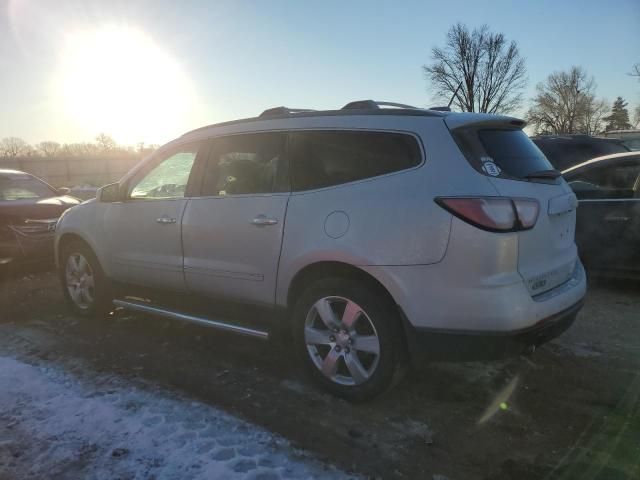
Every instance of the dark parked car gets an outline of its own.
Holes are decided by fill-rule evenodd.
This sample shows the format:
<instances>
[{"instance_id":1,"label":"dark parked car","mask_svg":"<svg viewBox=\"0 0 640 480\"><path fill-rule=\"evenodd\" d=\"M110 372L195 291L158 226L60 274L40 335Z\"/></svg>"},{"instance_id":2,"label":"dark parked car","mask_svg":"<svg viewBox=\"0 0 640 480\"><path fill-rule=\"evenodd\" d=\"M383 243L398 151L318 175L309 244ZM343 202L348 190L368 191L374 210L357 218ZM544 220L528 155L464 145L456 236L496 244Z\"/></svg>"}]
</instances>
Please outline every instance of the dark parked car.
<instances>
[{"instance_id":1,"label":"dark parked car","mask_svg":"<svg viewBox=\"0 0 640 480\"><path fill-rule=\"evenodd\" d=\"M594 158L612 154L629 152L630 150L621 140L611 138L595 137L587 135L547 135L543 136L530 137L533 141L557 170L563 170L583 163Z\"/></svg>"},{"instance_id":2,"label":"dark parked car","mask_svg":"<svg viewBox=\"0 0 640 480\"><path fill-rule=\"evenodd\" d=\"M563 175L578 197L579 205L577 212L576 239L580 255L588 270L619 275L640 275L640 191L640 151L600 157L565 170Z\"/></svg>"},{"instance_id":3,"label":"dark parked car","mask_svg":"<svg viewBox=\"0 0 640 480\"><path fill-rule=\"evenodd\" d=\"M81 202L77 198L67 195L67 189L58 190L37 177L21 171L0 169L0 265L19 260L36 261L48 258L53 258L53 239L57 220L64 211Z\"/></svg>"}]
</instances>

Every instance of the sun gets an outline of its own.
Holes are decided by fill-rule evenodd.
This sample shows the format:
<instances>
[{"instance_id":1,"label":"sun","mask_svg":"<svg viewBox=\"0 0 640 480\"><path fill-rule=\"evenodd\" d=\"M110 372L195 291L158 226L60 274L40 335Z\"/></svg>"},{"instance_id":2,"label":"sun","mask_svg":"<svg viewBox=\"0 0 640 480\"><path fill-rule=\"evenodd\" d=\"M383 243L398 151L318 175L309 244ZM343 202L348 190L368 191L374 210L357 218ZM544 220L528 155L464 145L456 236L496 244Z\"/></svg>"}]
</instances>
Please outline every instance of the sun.
<instances>
[{"instance_id":1,"label":"sun","mask_svg":"<svg viewBox=\"0 0 640 480\"><path fill-rule=\"evenodd\" d=\"M141 141L149 143L161 143L179 133L193 103L193 96L188 79L177 61L167 54L147 35L140 31L126 27L105 27L100 29L74 32L66 36L55 83L56 95L61 103L60 107L71 122L86 135L93 135L104 132L114 137L119 143L132 144Z\"/></svg>"}]
</instances>

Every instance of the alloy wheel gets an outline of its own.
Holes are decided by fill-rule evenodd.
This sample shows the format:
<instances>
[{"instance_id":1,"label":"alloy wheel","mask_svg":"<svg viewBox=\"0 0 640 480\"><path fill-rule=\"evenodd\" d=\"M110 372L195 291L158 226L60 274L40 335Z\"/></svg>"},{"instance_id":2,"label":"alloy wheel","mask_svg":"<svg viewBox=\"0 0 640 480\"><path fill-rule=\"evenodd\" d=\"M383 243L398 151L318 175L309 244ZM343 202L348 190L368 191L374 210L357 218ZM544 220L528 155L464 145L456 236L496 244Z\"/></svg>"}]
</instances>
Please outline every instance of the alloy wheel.
<instances>
[{"instance_id":1,"label":"alloy wheel","mask_svg":"<svg viewBox=\"0 0 640 480\"><path fill-rule=\"evenodd\" d=\"M380 358L380 343L376 329L366 312L355 302L346 298L335 296L321 298L312 305L306 317L304 335L307 350L314 364L326 378L338 384L348 386L359 385L365 382L374 374Z\"/></svg>"}]
</instances>

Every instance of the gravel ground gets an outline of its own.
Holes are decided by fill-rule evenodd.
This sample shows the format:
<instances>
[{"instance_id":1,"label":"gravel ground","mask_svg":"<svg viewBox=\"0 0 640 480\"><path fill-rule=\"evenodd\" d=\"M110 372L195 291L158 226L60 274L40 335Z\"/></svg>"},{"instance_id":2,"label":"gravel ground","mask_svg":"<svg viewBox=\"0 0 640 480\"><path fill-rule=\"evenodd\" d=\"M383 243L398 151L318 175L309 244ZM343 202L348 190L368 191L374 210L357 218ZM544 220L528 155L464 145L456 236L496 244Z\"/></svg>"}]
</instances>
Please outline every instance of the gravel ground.
<instances>
[{"instance_id":1,"label":"gravel ground","mask_svg":"<svg viewBox=\"0 0 640 480\"><path fill-rule=\"evenodd\" d=\"M38 478L97 478L194 478L210 469L217 476L270 474L293 478L359 474L375 478L522 479L609 479L640 478L640 284L603 281L591 286L586 305L571 330L530 356L503 362L426 365L410 373L397 389L366 405L352 405L319 392L300 377L285 345L273 345L147 316L119 313L102 322L85 322L68 314L54 273L23 271L0 283L0 480L16 478L16 473L36 473ZM234 457L216 462L212 456L224 449L215 439L234 429L250 429L250 436L233 440ZM198 448L208 442L183 425L201 425L204 417L213 419L212 448L200 455ZM92 426L88 431L79 427L64 411L82 412L77 418ZM23 377L42 389L33 397L20 381ZM46 403L48 391L56 392L66 407ZM162 409L166 429L154 424L155 408ZM123 432L108 422L121 417L128 427ZM277 459L271 471L259 462L265 458ZM91 416L94 407L109 413L105 416ZM132 469L138 458L145 468ZM125 406L131 398L135 414Z\"/></svg>"}]
</instances>

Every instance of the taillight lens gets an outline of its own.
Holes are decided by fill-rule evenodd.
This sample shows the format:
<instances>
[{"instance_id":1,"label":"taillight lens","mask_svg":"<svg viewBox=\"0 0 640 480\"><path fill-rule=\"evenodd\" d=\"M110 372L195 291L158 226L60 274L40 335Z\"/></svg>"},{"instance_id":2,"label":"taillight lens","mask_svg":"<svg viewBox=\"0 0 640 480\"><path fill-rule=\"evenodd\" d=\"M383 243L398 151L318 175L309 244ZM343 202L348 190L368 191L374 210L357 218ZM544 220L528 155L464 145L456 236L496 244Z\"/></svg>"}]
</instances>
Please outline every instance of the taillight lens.
<instances>
[{"instance_id":1,"label":"taillight lens","mask_svg":"<svg viewBox=\"0 0 640 480\"><path fill-rule=\"evenodd\" d=\"M538 201L531 199L513 199L513 201L517 214L521 229L531 229L536 223L540 209Z\"/></svg>"},{"instance_id":2,"label":"taillight lens","mask_svg":"<svg viewBox=\"0 0 640 480\"><path fill-rule=\"evenodd\" d=\"M528 199L514 199L506 197L441 197L436 199L437 203L454 215L468 223L484 230L495 232L507 232L530 229L535 225L539 212L539 205L536 200Z\"/></svg>"}]
</instances>

